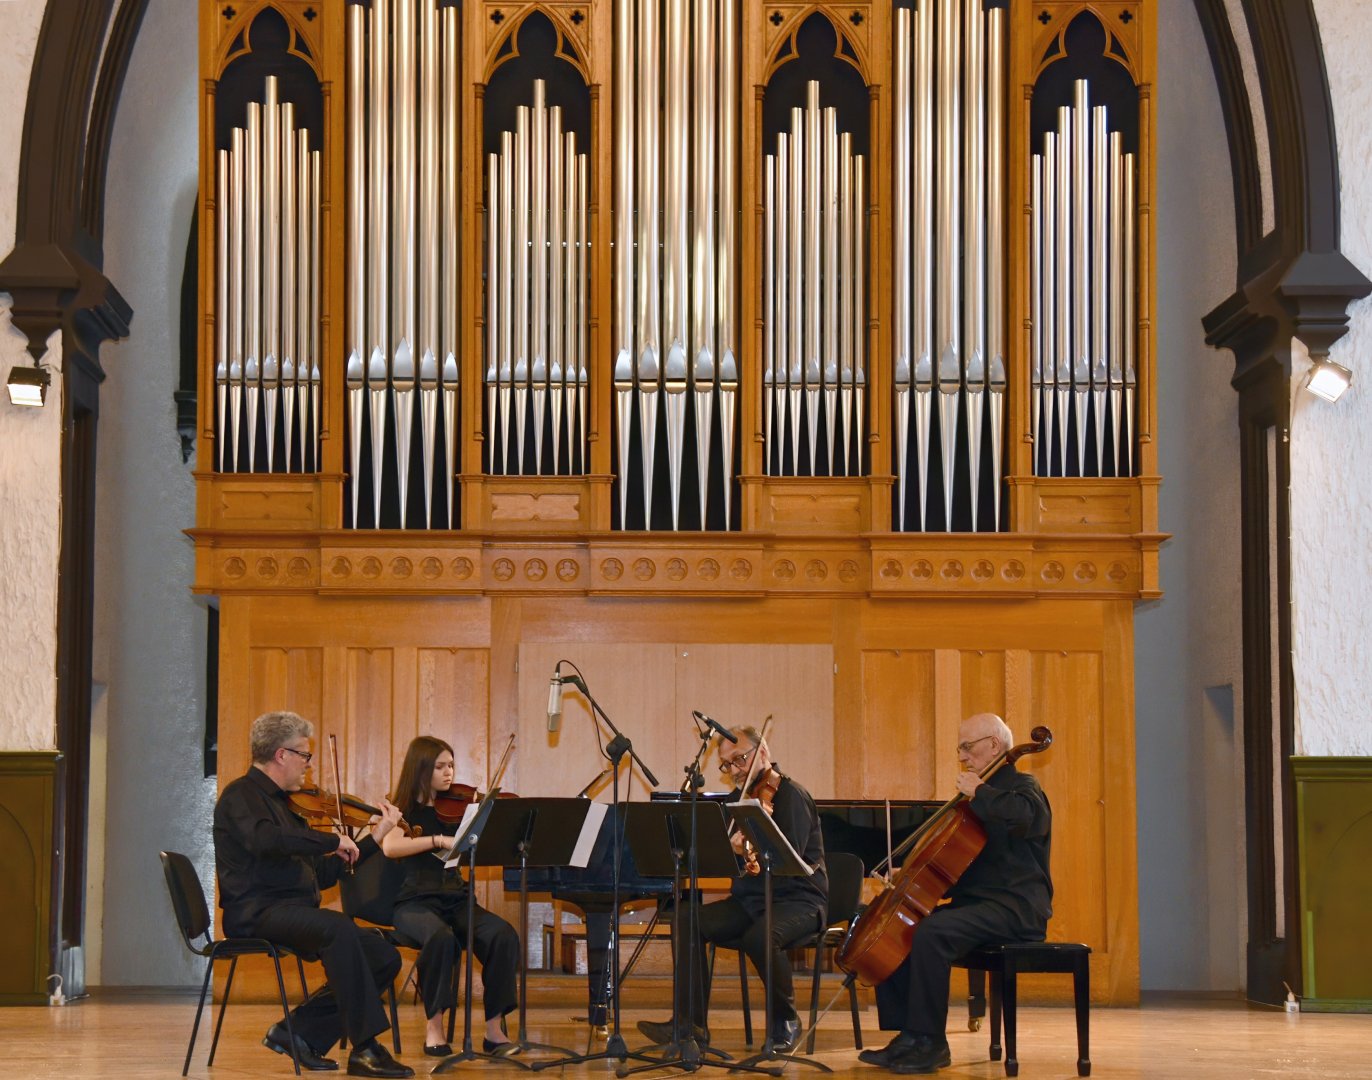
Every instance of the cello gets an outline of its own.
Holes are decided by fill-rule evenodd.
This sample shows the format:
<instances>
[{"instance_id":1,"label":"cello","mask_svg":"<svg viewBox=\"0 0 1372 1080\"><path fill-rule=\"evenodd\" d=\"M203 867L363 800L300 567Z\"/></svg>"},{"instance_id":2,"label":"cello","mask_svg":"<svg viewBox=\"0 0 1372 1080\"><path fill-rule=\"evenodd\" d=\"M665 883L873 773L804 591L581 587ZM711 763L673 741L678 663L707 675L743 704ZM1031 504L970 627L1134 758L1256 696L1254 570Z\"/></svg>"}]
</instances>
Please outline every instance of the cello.
<instances>
[{"instance_id":1,"label":"cello","mask_svg":"<svg viewBox=\"0 0 1372 1080\"><path fill-rule=\"evenodd\" d=\"M937 810L902 846L911 852L886 889L859 915L834 958L845 973L870 987L884 982L909 955L916 925L933 911L950 887L954 885L985 846L987 838L984 827L968 807L968 797L960 793ZM1044 751L1053 743L1050 729L1040 726L1031 730L1031 742L1013 747L992 760L979 774L984 781L1004 766L1026 755Z\"/></svg>"}]
</instances>

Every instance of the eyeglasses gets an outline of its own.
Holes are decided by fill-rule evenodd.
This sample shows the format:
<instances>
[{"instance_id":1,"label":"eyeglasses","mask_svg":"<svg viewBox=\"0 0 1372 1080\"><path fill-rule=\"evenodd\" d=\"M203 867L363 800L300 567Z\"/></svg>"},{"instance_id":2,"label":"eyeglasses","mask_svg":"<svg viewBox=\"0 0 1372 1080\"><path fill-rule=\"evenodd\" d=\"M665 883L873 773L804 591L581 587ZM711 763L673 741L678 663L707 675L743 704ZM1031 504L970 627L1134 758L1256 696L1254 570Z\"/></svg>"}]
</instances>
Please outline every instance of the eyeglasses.
<instances>
[{"instance_id":1,"label":"eyeglasses","mask_svg":"<svg viewBox=\"0 0 1372 1080\"><path fill-rule=\"evenodd\" d=\"M282 747L280 748L303 758L307 765L311 762L313 755L311 752L303 752L290 747Z\"/></svg>"},{"instance_id":2,"label":"eyeglasses","mask_svg":"<svg viewBox=\"0 0 1372 1080\"><path fill-rule=\"evenodd\" d=\"M755 746L753 749L728 759L720 758L720 772L727 772L733 769L745 766L757 749Z\"/></svg>"},{"instance_id":3,"label":"eyeglasses","mask_svg":"<svg viewBox=\"0 0 1372 1080\"><path fill-rule=\"evenodd\" d=\"M992 735L990 736L984 736L975 740L962 742L958 744L957 749L962 753L970 753L973 747L982 741L997 737Z\"/></svg>"}]
</instances>

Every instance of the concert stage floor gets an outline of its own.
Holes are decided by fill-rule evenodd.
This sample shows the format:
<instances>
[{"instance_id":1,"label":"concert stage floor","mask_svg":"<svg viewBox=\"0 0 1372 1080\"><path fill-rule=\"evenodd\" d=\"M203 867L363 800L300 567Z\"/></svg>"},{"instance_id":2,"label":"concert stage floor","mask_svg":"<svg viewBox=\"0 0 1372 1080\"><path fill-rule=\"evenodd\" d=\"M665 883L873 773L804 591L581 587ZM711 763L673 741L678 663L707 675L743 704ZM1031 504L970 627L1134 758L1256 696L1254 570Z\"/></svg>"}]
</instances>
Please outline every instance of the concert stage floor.
<instances>
[{"instance_id":1,"label":"concert stage floor","mask_svg":"<svg viewBox=\"0 0 1372 1080\"><path fill-rule=\"evenodd\" d=\"M1151 997L1141 1008L1093 1009L1091 1027L1092 1075L1097 1078L1165 1078L1171 1080L1274 1077L1340 1080L1372 1076L1372 1024L1367 1016L1285 1013L1240 1002L1179 997ZM0 1077L75 1080L152 1080L179 1076L196 1003L185 995L105 991L61 1008L0 1008ZM262 1033L280 1014L264 1004L231 1004L214 1067L205 1066L212 1028L205 1018L189 1076L219 1080L293 1076L290 1062L259 1045ZM1021 1007L1019 1047L1020 1077L1063 1078L1075 1076L1075 1026L1069 1008ZM530 1036L535 1039L584 1049L588 1030L569 1018L584 1005L584 983L568 978L563 991L542 992L530 1016ZM954 1065L938 1074L946 1078L989 1080L1005 1075L1002 1063L989 1061L987 1031L967 1032L961 1014L954 1008L948 1034ZM836 1009L821 1025L816 1056L842 1077L880 1078L891 1074L858 1063L847 1015ZM401 1007L402 1059L426 1077L435 1061L421 1054L422 1018L417 1007ZM721 1007L711 1018L715 1044L738 1056L745 1052L740 1010ZM664 1011L635 1005L624 1012L626 1036L632 1048L642 1042L633 1026L638 1019L663 1017ZM612 1067L601 1063L549 1072L573 1080L614 1076ZM448 1075L513 1074L518 1070L488 1063L468 1063ZM883 1045L887 1037L876 1030L875 1010L863 1013L864 1045ZM793 1064L785 1074L794 1078L822 1073ZM679 1075L667 1069L642 1074L651 1077Z\"/></svg>"}]
</instances>

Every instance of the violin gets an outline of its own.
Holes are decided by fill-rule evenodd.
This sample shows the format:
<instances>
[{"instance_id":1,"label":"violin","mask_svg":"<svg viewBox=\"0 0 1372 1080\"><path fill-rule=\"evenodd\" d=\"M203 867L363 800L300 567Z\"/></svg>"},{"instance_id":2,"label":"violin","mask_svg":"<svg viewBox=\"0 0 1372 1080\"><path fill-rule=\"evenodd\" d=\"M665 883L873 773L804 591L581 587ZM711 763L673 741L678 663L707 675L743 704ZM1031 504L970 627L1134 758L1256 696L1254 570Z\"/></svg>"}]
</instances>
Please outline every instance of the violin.
<instances>
[{"instance_id":1,"label":"violin","mask_svg":"<svg viewBox=\"0 0 1372 1080\"><path fill-rule=\"evenodd\" d=\"M774 766L770 765L765 770L761 770L748 787L745 796L757 799L768 814L774 815L774 800L783 776ZM761 873L761 866L756 851L751 843L745 840L744 867L746 874L753 877Z\"/></svg>"},{"instance_id":2,"label":"violin","mask_svg":"<svg viewBox=\"0 0 1372 1080\"><path fill-rule=\"evenodd\" d=\"M318 788L303 788L289 794L289 802L295 813L302 817L314 828L330 831L336 829L358 830L370 824L372 818L381 816L382 811L353 795L345 794L338 795ZM417 826L411 826L402 818L397 826L406 835L417 836L421 833Z\"/></svg>"},{"instance_id":3,"label":"violin","mask_svg":"<svg viewBox=\"0 0 1372 1080\"><path fill-rule=\"evenodd\" d=\"M486 796L473 785L455 782L446 790L435 794L433 798L433 806L440 821L446 824L457 824L461 822L468 806L481 801ZM514 792L497 791L496 798L518 798Z\"/></svg>"}]
</instances>

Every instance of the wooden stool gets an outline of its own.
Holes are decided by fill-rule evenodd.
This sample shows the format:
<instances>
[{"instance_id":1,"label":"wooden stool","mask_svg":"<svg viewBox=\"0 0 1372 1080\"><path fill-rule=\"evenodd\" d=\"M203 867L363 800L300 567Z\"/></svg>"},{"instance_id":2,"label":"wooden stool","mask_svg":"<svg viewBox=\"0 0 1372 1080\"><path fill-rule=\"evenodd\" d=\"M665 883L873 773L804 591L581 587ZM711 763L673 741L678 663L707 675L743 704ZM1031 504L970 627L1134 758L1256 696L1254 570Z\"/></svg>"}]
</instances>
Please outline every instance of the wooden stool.
<instances>
[{"instance_id":1,"label":"wooden stool","mask_svg":"<svg viewBox=\"0 0 1372 1080\"><path fill-rule=\"evenodd\" d=\"M1077 943L1041 942L983 946L954 962L969 971L969 1028L976 1030L985 1007L984 984L976 973L990 972L991 976L991 1028L990 1059L995 1062L1001 1058L1000 1031L1003 1010L1005 1033L1005 1074L1011 1077L1018 1076L1018 1062L1016 1054L1016 978L1019 973L1069 973L1073 975L1078 1048L1077 1073L1083 1077L1090 1076L1089 1042L1089 946Z\"/></svg>"}]
</instances>

